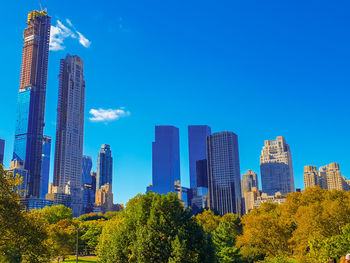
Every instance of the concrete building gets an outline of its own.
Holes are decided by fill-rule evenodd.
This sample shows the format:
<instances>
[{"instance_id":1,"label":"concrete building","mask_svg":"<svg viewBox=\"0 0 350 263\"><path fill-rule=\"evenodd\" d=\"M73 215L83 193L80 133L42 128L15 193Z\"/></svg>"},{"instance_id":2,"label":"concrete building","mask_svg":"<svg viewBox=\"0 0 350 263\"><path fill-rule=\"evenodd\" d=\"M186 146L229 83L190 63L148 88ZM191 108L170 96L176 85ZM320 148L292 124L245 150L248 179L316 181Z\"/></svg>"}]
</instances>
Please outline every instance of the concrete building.
<instances>
[{"instance_id":1,"label":"concrete building","mask_svg":"<svg viewBox=\"0 0 350 263\"><path fill-rule=\"evenodd\" d=\"M317 168L316 166L308 165L309 166L304 166L304 183L305 189L308 187L320 186L319 171L318 173Z\"/></svg>"},{"instance_id":2,"label":"concrete building","mask_svg":"<svg viewBox=\"0 0 350 263\"><path fill-rule=\"evenodd\" d=\"M171 192L175 192L175 183L179 182L181 186L180 173L180 159L179 136L179 129L173 126L155 126L155 140L152 144L152 186L146 188L156 193L165 194Z\"/></svg>"},{"instance_id":3,"label":"concrete building","mask_svg":"<svg viewBox=\"0 0 350 263\"><path fill-rule=\"evenodd\" d=\"M82 166L83 148L84 126L85 100L85 84L83 66L83 62L80 57L67 55L65 59L61 59L60 65L59 84L59 89L57 117L55 152L54 175L53 185L58 188L58 193L71 194L71 208L75 217L81 215L83 209L82 184ZM68 191L65 190L69 187Z\"/></svg>"},{"instance_id":4,"label":"concrete building","mask_svg":"<svg viewBox=\"0 0 350 263\"><path fill-rule=\"evenodd\" d=\"M17 100L16 122L15 133L13 156L12 160L20 160L24 162L24 167L28 172L28 197L40 197L40 186L42 163L42 146L43 130L45 125L44 120L47 77L49 49L51 18L47 15L46 10L40 11L35 11L28 13L27 26L24 31L23 36L24 40L22 54L22 60L19 90Z\"/></svg>"},{"instance_id":5,"label":"concrete building","mask_svg":"<svg viewBox=\"0 0 350 263\"><path fill-rule=\"evenodd\" d=\"M250 191L245 191L243 194L244 206L245 210L245 214L249 213L252 209L253 210L255 202L257 199L257 198L261 196L262 192L257 189L259 188L255 187L252 187Z\"/></svg>"},{"instance_id":6,"label":"concrete building","mask_svg":"<svg viewBox=\"0 0 350 263\"><path fill-rule=\"evenodd\" d=\"M244 173L242 176L242 180L241 184L242 188L242 194L247 191L251 191L253 187L259 189L258 182L258 176L255 172L250 169L249 168L245 175Z\"/></svg>"},{"instance_id":7,"label":"concrete building","mask_svg":"<svg viewBox=\"0 0 350 263\"><path fill-rule=\"evenodd\" d=\"M96 185L96 189L97 191L104 185L108 183L112 186L113 168L113 160L110 145L106 144L103 144L98 154L97 166Z\"/></svg>"},{"instance_id":8,"label":"concrete building","mask_svg":"<svg viewBox=\"0 0 350 263\"><path fill-rule=\"evenodd\" d=\"M277 192L273 195L268 195L267 193L263 193L259 196L257 198L255 202L254 203L254 208L259 208L262 204L266 202L270 202L280 204L282 204L286 202L286 197L279 192Z\"/></svg>"},{"instance_id":9,"label":"concrete building","mask_svg":"<svg viewBox=\"0 0 350 263\"><path fill-rule=\"evenodd\" d=\"M101 186L101 187L96 193L95 205L99 207L101 207L102 212L105 213L109 211L113 211L113 195L111 186L108 182L107 184Z\"/></svg>"},{"instance_id":10,"label":"concrete building","mask_svg":"<svg viewBox=\"0 0 350 263\"><path fill-rule=\"evenodd\" d=\"M232 132L226 131L215 133L207 137L208 174L208 204L210 209L217 211L222 215L229 213L233 213L241 215L242 211L241 202L241 186L240 169L238 143L238 136Z\"/></svg>"},{"instance_id":11,"label":"concrete building","mask_svg":"<svg viewBox=\"0 0 350 263\"><path fill-rule=\"evenodd\" d=\"M284 137L279 136L274 140L266 140L260 156L260 166L262 185L262 191L270 195L274 195L275 193L280 192L284 195L295 191L292 161L291 153L289 145L285 141Z\"/></svg>"}]
</instances>

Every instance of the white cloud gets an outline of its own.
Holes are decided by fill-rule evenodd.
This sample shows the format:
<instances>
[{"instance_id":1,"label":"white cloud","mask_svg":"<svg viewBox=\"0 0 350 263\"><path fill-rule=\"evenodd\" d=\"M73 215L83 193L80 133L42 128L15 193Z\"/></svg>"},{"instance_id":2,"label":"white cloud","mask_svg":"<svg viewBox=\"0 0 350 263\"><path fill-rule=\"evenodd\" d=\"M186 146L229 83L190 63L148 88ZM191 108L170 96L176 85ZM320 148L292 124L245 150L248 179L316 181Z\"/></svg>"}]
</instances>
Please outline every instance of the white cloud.
<instances>
[{"instance_id":1,"label":"white cloud","mask_svg":"<svg viewBox=\"0 0 350 263\"><path fill-rule=\"evenodd\" d=\"M79 40L80 44L87 48L91 45L91 42L79 32L77 30L78 37L79 35Z\"/></svg>"},{"instance_id":2,"label":"white cloud","mask_svg":"<svg viewBox=\"0 0 350 263\"><path fill-rule=\"evenodd\" d=\"M50 50L53 51L64 50L65 48L64 42L66 38L78 39L79 43L82 45L87 48L91 45L91 41L90 41L79 32L76 29L72 23L69 19L66 19L66 23L69 25L65 25L59 20L57 20L57 22L56 26L51 26L50 43Z\"/></svg>"},{"instance_id":3,"label":"white cloud","mask_svg":"<svg viewBox=\"0 0 350 263\"><path fill-rule=\"evenodd\" d=\"M120 118L130 116L130 112L124 109L126 108L122 107L118 109L101 109L103 108L96 109L92 109L88 112L92 115L89 119L94 122L107 122L115 120L117 120Z\"/></svg>"}]
</instances>

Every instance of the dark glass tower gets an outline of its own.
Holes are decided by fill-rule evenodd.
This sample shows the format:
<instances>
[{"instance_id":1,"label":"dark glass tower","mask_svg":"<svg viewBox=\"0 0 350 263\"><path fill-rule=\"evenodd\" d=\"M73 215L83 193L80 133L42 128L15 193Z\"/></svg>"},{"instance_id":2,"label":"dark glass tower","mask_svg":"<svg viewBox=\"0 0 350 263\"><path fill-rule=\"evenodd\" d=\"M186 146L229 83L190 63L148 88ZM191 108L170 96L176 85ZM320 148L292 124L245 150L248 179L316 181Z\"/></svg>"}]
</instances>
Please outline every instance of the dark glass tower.
<instances>
[{"instance_id":1,"label":"dark glass tower","mask_svg":"<svg viewBox=\"0 0 350 263\"><path fill-rule=\"evenodd\" d=\"M189 156L190 178L190 188L196 188L197 186L197 175L196 162L207 158L206 147L206 139L211 133L211 129L209 126L205 125L190 125L192 126L188 126L188 134Z\"/></svg>"},{"instance_id":2,"label":"dark glass tower","mask_svg":"<svg viewBox=\"0 0 350 263\"><path fill-rule=\"evenodd\" d=\"M0 139L0 164L3 164L4 158L5 142L5 140Z\"/></svg>"},{"instance_id":3,"label":"dark glass tower","mask_svg":"<svg viewBox=\"0 0 350 263\"><path fill-rule=\"evenodd\" d=\"M47 77L51 18L47 15L46 11L33 11L28 14L27 27L24 31L23 37L24 39L21 70L20 85L17 102L16 125L13 158L24 161L25 170L28 170L28 192L27 196L40 197L40 184L42 164L42 146L44 122L44 117Z\"/></svg>"},{"instance_id":4,"label":"dark glass tower","mask_svg":"<svg viewBox=\"0 0 350 263\"><path fill-rule=\"evenodd\" d=\"M175 192L175 183L180 184L180 164L179 141L179 129L173 126L155 126L155 142L152 143L152 184L151 191L162 194L166 194L170 192Z\"/></svg>"},{"instance_id":5,"label":"dark glass tower","mask_svg":"<svg viewBox=\"0 0 350 263\"><path fill-rule=\"evenodd\" d=\"M238 143L238 136L234 133L225 131L213 134L207 138L208 169L209 207L210 209L218 211L222 215L228 213L233 213L241 215L241 188L240 169Z\"/></svg>"},{"instance_id":6,"label":"dark glass tower","mask_svg":"<svg viewBox=\"0 0 350 263\"><path fill-rule=\"evenodd\" d=\"M50 164L51 146L52 138L48 136L44 136L43 140L42 157L42 168L40 186L40 198L45 199L48 192L49 176L50 168Z\"/></svg>"},{"instance_id":7,"label":"dark glass tower","mask_svg":"<svg viewBox=\"0 0 350 263\"><path fill-rule=\"evenodd\" d=\"M84 213L87 213L92 212L93 205L94 201L94 193L92 187L92 178L91 174L92 164L92 158L89 156L85 156L84 154L82 161L82 177L83 197Z\"/></svg>"},{"instance_id":8,"label":"dark glass tower","mask_svg":"<svg viewBox=\"0 0 350 263\"><path fill-rule=\"evenodd\" d=\"M104 144L103 144L99 152L98 156L97 165L96 186L96 191L98 191L101 187L102 186L108 183L112 186L113 163L112 153L110 147L110 145Z\"/></svg>"}]
</instances>

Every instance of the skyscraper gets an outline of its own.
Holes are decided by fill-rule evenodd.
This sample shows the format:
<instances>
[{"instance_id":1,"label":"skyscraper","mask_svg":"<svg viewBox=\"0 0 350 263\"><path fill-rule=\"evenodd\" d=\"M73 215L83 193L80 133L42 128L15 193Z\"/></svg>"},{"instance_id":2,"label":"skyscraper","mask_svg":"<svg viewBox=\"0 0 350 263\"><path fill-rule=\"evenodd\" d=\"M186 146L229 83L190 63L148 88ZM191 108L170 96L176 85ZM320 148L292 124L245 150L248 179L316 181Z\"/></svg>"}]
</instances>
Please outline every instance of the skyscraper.
<instances>
[{"instance_id":1,"label":"skyscraper","mask_svg":"<svg viewBox=\"0 0 350 263\"><path fill-rule=\"evenodd\" d=\"M52 138L48 136L44 136L43 140L42 157L42 167L40 185L40 197L41 199L45 199L48 192L49 177L50 169L50 164L51 146Z\"/></svg>"},{"instance_id":2,"label":"skyscraper","mask_svg":"<svg viewBox=\"0 0 350 263\"><path fill-rule=\"evenodd\" d=\"M80 57L67 55L65 59L61 59L60 65L59 84L59 90L57 116L55 159L54 170L54 180L53 185L58 187L58 193L71 194L71 206L74 216L78 216L82 209L82 191L81 193L83 145L84 127L85 88L83 69L83 63Z\"/></svg>"},{"instance_id":3,"label":"skyscraper","mask_svg":"<svg viewBox=\"0 0 350 263\"><path fill-rule=\"evenodd\" d=\"M345 181L342 177L341 174L339 163L331 163L327 165L319 168L321 178L323 178L322 182L323 184L322 186L330 191L333 190L344 190L346 182Z\"/></svg>"},{"instance_id":4,"label":"skyscraper","mask_svg":"<svg viewBox=\"0 0 350 263\"><path fill-rule=\"evenodd\" d=\"M113 162L112 153L110 147L110 145L104 144L103 144L98 154L97 166L96 183L96 192L104 185L108 183L112 190L112 184L113 166Z\"/></svg>"},{"instance_id":5,"label":"skyscraper","mask_svg":"<svg viewBox=\"0 0 350 263\"><path fill-rule=\"evenodd\" d=\"M17 105L16 122L13 160L15 159L24 161L24 167L28 172L28 196L39 197L40 193L40 183L42 163L42 143L44 123L44 117L47 77L50 31L51 19L45 11L33 11L28 14L27 27L24 31L23 37L24 39L19 92L17 100Z\"/></svg>"},{"instance_id":6,"label":"skyscraper","mask_svg":"<svg viewBox=\"0 0 350 263\"><path fill-rule=\"evenodd\" d=\"M304 166L304 184L305 188L309 187L320 186L319 174L316 166L308 165L309 166Z\"/></svg>"},{"instance_id":7,"label":"skyscraper","mask_svg":"<svg viewBox=\"0 0 350 263\"><path fill-rule=\"evenodd\" d=\"M93 199L94 195L92 187L92 178L91 174L92 164L92 158L89 156L85 156L84 154L82 161L82 177L83 197L84 213L87 213L92 212L93 205L94 201Z\"/></svg>"},{"instance_id":8,"label":"skyscraper","mask_svg":"<svg viewBox=\"0 0 350 263\"><path fill-rule=\"evenodd\" d=\"M155 140L152 144L152 184L151 191L162 194L166 194L170 192L175 192L175 184L180 184L180 162L179 139L179 129L173 126L155 126Z\"/></svg>"},{"instance_id":9,"label":"skyscraper","mask_svg":"<svg viewBox=\"0 0 350 263\"><path fill-rule=\"evenodd\" d=\"M16 192L17 190L21 198L22 199L28 196L28 172L24 167L24 161L15 159L16 160L11 161L10 168L6 170L5 169L6 173L14 177L18 175L21 178L22 182L20 185L15 188Z\"/></svg>"},{"instance_id":10,"label":"skyscraper","mask_svg":"<svg viewBox=\"0 0 350 263\"><path fill-rule=\"evenodd\" d=\"M5 140L0 139L0 164L3 164L4 158L5 142Z\"/></svg>"},{"instance_id":11,"label":"skyscraper","mask_svg":"<svg viewBox=\"0 0 350 263\"><path fill-rule=\"evenodd\" d=\"M277 192L281 192L282 195L284 195L295 191L294 182L293 169L292 164L292 160L290 148L283 136L279 136L274 140L266 140L260 156L260 165L262 185L262 191L269 195L273 195Z\"/></svg>"},{"instance_id":12,"label":"skyscraper","mask_svg":"<svg viewBox=\"0 0 350 263\"><path fill-rule=\"evenodd\" d=\"M244 193L244 192L248 191L252 191L252 187L256 187L256 189L259 189L258 184L258 175L253 171L249 169L248 170L245 175L244 173L242 176L242 197Z\"/></svg>"},{"instance_id":13,"label":"skyscraper","mask_svg":"<svg viewBox=\"0 0 350 263\"><path fill-rule=\"evenodd\" d=\"M217 211L222 215L228 213L234 213L241 215L242 210L241 205L241 186L240 169L238 143L238 136L231 132L226 131L215 133L207 137L208 174L209 200L209 208Z\"/></svg>"},{"instance_id":14,"label":"skyscraper","mask_svg":"<svg viewBox=\"0 0 350 263\"><path fill-rule=\"evenodd\" d=\"M188 134L189 156L190 178L190 188L197 188L196 163L197 161L202 160L207 158L206 147L206 137L210 135L211 133L211 129L209 126L205 125L192 125L188 126Z\"/></svg>"}]
</instances>

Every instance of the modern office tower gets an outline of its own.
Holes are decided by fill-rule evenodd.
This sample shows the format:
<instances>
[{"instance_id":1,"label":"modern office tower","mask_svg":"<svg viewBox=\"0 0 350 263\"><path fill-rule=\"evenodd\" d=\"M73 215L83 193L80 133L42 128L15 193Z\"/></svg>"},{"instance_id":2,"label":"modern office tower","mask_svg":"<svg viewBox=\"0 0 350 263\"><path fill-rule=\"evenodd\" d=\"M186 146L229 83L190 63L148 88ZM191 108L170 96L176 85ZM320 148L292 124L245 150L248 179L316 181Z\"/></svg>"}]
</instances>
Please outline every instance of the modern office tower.
<instances>
[{"instance_id":1,"label":"modern office tower","mask_svg":"<svg viewBox=\"0 0 350 263\"><path fill-rule=\"evenodd\" d=\"M41 199L45 199L48 192L49 178L50 168L50 164L51 146L52 138L44 135L42 145L43 143L42 150L42 168L41 172L40 189L40 197Z\"/></svg>"},{"instance_id":2,"label":"modern office tower","mask_svg":"<svg viewBox=\"0 0 350 263\"><path fill-rule=\"evenodd\" d=\"M84 154L82 161L82 179L83 195L83 199L84 213L88 213L93 211L93 205L95 200L93 199L95 194L92 188L92 178L91 174L92 164L92 158L89 156L85 156Z\"/></svg>"},{"instance_id":3,"label":"modern office tower","mask_svg":"<svg viewBox=\"0 0 350 263\"><path fill-rule=\"evenodd\" d=\"M108 183L112 187L113 164L112 151L111 153L110 145L104 144L103 144L99 152L98 156L97 165L96 186L96 191L97 191L104 185Z\"/></svg>"},{"instance_id":4,"label":"modern office tower","mask_svg":"<svg viewBox=\"0 0 350 263\"><path fill-rule=\"evenodd\" d=\"M269 195L273 195L277 192L281 192L283 196L284 195L295 191L294 182L292 162L290 147L282 136L278 136L275 140L266 140L260 156L260 165L262 185L262 191Z\"/></svg>"},{"instance_id":5,"label":"modern office tower","mask_svg":"<svg viewBox=\"0 0 350 263\"><path fill-rule=\"evenodd\" d=\"M320 186L319 174L316 166L308 165L309 166L304 166L304 183L305 189L308 187Z\"/></svg>"},{"instance_id":6,"label":"modern office tower","mask_svg":"<svg viewBox=\"0 0 350 263\"><path fill-rule=\"evenodd\" d=\"M207 163L207 159L202 159L204 160L197 160L196 163L196 187L203 187L208 188L208 180Z\"/></svg>"},{"instance_id":7,"label":"modern office tower","mask_svg":"<svg viewBox=\"0 0 350 263\"><path fill-rule=\"evenodd\" d=\"M25 168L28 171L28 197L40 197L40 184L42 164L42 143L44 123L44 118L47 76L49 49L50 31L51 19L45 11L33 11L28 14L27 27L24 31L23 37L24 39L19 92L17 100L16 122L13 160L23 160Z\"/></svg>"},{"instance_id":8,"label":"modern office tower","mask_svg":"<svg viewBox=\"0 0 350 263\"><path fill-rule=\"evenodd\" d=\"M155 140L152 144L152 187L147 189L151 190L156 193L165 194L171 192L175 192L175 184L181 182L180 177L180 162L179 139L179 129L173 126L155 126Z\"/></svg>"},{"instance_id":9,"label":"modern office tower","mask_svg":"<svg viewBox=\"0 0 350 263\"><path fill-rule=\"evenodd\" d=\"M244 192L248 191L252 191L252 187L254 187L257 189L259 189L258 182L258 176L255 172L250 169L249 168L245 175L244 173L242 176L242 195L243 197Z\"/></svg>"},{"instance_id":10,"label":"modern office tower","mask_svg":"<svg viewBox=\"0 0 350 263\"><path fill-rule=\"evenodd\" d=\"M0 164L3 164L4 158L5 142L5 140L0 139Z\"/></svg>"},{"instance_id":11,"label":"modern office tower","mask_svg":"<svg viewBox=\"0 0 350 263\"><path fill-rule=\"evenodd\" d=\"M196 163L198 160L202 160L207 158L206 147L206 137L210 135L211 133L211 129L209 126L205 125L192 125L188 126L188 134L189 156L190 178L190 188L195 188L197 187L196 170Z\"/></svg>"},{"instance_id":12,"label":"modern office tower","mask_svg":"<svg viewBox=\"0 0 350 263\"><path fill-rule=\"evenodd\" d=\"M340 168L338 163L332 163L320 168L321 173L323 173L323 178L327 179L326 180L327 189L330 191L335 189L336 190L344 190L344 186L343 177L342 179Z\"/></svg>"},{"instance_id":13,"label":"modern office tower","mask_svg":"<svg viewBox=\"0 0 350 263\"><path fill-rule=\"evenodd\" d=\"M233 213L241 215L242 211L241 204L241 186L240 169L238 143L238 136L232 132L224 131L226 132L221 132L215 133L207 137L208 174L209 201L208 201L210 209L218 211L222 215L228 213Z\"/></svg>"},{"instance_id":14,"label":"modern office tower","mask_svg":"<svg viewBox=\"0 0 350 263\"><path fill-rule=\"evenodd\" d=\"M95 172L91 172L91 182L93 194L92 197L93 203L95 203L95 195L97 190L96 187L96 181L97 173Z\"/></svg>"},{"instance_id":15,"label":"modern office tower","mask_svg":"<svg viewBox=\"0 0 350 263\"><path fill-rule=\"evenodd\" d=\"M207 159L202 159L204 160L200 160L196 161L196 188L191 188L191 193L192 197L190 201L191 210L193 214L197 214L199 212L203 209L207 208L208 190L208 182L207 163Z\"/></svg>"},{"instance_id":16,"label":"modern office tower","mask_svg":"<svg viewBox=\"0 0 350 263\"><path fill-rule=\"evenodd\" d=\"M80 57L67 55L65 59L61 59L60 65L59 84L59 90L57 116L55 159L54 168L54 179L53 185L58 187L58 192L72 195L71 198L71 206L74 216L79 216L82 210L83 204L81 188L82 176L83 139L84 133L84 118L85 96L85 83L83 71L83 63Z\"/></svg>"},{"instance_id":17,"label":"modern office tower","mask_svg":"<svg viewBox=\"0 0 350 263\"><path fill-rule=\"evenodd\" d=\"M19 186L17 186L15 190L18 191L19 194L21 198L22 199L26 197L27 197L29 188L28 187L28 172L25 168L24 161L15 159L16 160L11 161L10 168L5 170L7 174L9 174L14 177L18 175L21 178L22 182Z\"/></svg>"}]
</instances>

